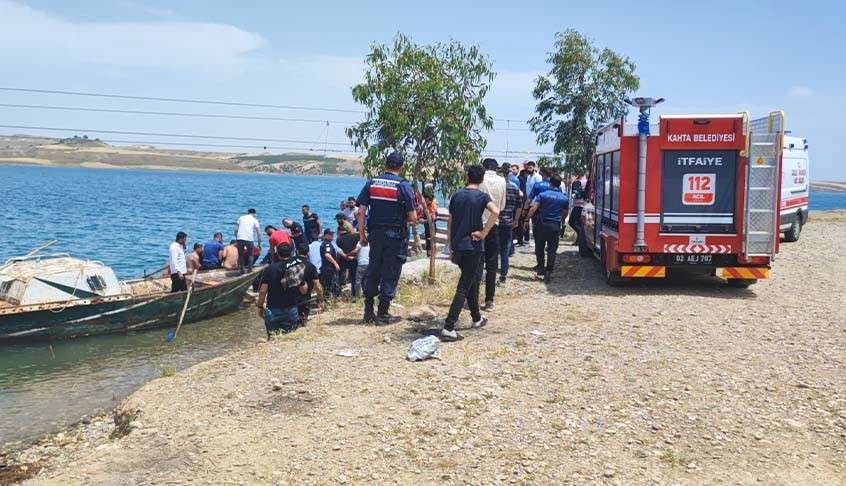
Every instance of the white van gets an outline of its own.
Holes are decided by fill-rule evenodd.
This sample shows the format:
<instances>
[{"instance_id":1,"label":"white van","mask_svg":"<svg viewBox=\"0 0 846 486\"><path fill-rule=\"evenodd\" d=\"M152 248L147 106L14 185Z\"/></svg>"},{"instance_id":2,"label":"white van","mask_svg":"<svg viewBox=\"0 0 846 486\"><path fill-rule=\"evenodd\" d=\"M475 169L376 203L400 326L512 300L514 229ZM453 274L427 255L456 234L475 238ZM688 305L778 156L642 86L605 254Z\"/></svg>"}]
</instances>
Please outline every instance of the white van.
<instances>
[{"instance_id":1,"label":"white van","mask_svg":"<svg viewBox=\"0 0 846 486\"><path fill-rule=\"evenodd\" d=\"M808 144L806 139L792 136L784 136L784 142L783 163L781 187L780 214L780 229L784 234L784 241L793 242L798 240L803 226L808 220L809 186L810 188L809 173Z\"/></svg>"}]
</instances>

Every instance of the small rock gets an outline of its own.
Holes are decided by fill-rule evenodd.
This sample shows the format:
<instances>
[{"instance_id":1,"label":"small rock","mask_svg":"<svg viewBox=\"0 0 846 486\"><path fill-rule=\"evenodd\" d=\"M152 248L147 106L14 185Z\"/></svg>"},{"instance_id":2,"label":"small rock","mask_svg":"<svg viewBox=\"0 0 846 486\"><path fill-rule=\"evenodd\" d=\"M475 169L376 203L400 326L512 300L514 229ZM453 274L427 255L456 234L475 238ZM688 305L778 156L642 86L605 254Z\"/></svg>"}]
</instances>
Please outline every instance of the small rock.
<instances>
[{"instance_id":1,"label":"small rock","mask_svg":"<svg viewBox=\"0 0 846 486\"><path fill-rule=\"evenodd\" d=\"M392 341L391 337L387 335L383 336L383 342L387 344L390 344Z\"/></svg>"},{"instance_id":2,"label":"small rock","mask_svg":"<svg viewBox=\"0 0 846 486\"><path fill-rule=\"evenodd\" d=\"M615 471L610 469L607 469L603 471L603 476L606 478L610 478L614 477L615 473Z\"/></svg>"},{"instance_id":3,"label":"small rock","mask_svg":"<svg viewBox=\"0 0 846 486\"><path fill-rule=\"evenodd\" d=\"M275 382L272 384L272 388L274 391L278 391L282 390L283 387L282 387L281 383L277 382Z\"/></svg>"}]
</instances>

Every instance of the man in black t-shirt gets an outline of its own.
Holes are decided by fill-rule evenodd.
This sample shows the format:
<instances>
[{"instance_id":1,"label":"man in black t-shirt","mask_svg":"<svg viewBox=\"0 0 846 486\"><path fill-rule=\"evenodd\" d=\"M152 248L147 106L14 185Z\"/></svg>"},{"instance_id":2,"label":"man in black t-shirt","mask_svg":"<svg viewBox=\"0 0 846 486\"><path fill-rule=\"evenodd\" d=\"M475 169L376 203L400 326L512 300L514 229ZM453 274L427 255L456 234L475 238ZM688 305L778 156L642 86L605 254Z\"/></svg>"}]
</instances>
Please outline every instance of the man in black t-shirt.
<instances>
[{"instance_id":1,"label":"man in black t-shirt","mask_svg":"<svg viewBox=\"0 0 846 486\"><path fill-rule=\"evenodd\" d=\"M316 296L321 296L322 290L319 280L319 274L317 268L309 260L309 247L306 243L298 246L297 250L299 259L305 264L304 279L307 285L307 292L302 297L298 306L298 312L301 326L306 325L310 313L311 305L313 301L312 292L316 290Z\"/></svg>"},{"instance_id":2,"label":"man in black t-shirt","mask_svg":"<svg viewBox=\"0 0 846 486\"><path fill-rule=\"evenodd\" d=\"M470 309L473 329L482 328L488 321L481 314L479 304L479 289L481 268L479 264L484 250L483 241L497 223L499 213L499 209L491 200L489 195L479 190L479 184L483 181L485 169L480 166L470 166L467 171L467 185L450 199L449 209L448 232L450 236L450 247L452 254L452 261L459 266L461 273L445 324L440 336L443 341L455 341L463 338L455 331L455 325L466 300ZM482 214L486 209L491 213L484 227L482 223Z\"/></svg>"},{"instance_id":3,"label":"man in black t-shirt","mask_svg":"<svg viewBox=\"0 0 846 486\"><path fill-rule=\"evenodd\" d=\"M316 213L311 212L309 205L302 205L303 223L303 228L307 242L310 243L319 239L321 230L321 223L319 217Z\"/></svg>"},{"instance_id":4,"label":"man in black t-shirt","mask_svg":"<svg viewBox=\"0 0 846 486\"><path fill-rule=\"evenodd\" d=\"M296 329L299 320L298 311L298 305L308 289L304 276L304 265L297 257L292 258L292 246L286 242L279 245L276 249L278 260L269 266L263 273L257 304L260 316L264 319L268 337L277 332L287 333ZM267 304L265 309L265 300Z\"/></svg>"}]
</instances>

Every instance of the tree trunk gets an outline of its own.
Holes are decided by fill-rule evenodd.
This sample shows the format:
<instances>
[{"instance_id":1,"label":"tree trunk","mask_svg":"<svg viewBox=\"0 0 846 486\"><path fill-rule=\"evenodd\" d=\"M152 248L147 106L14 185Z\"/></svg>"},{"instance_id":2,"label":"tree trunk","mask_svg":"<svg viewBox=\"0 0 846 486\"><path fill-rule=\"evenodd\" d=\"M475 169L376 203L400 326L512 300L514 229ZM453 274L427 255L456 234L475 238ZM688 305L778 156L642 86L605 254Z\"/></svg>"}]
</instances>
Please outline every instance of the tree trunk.
<instances>
[{"instance_id":1,"label":"tree trunk","mask_svg":"<svg viewBox=\"0 0 846 486\"><path fill-rule=\"evenodd\" d=\"M436 264L437 246L435 220L436 216L429 213L428 207L420 189L420 173L421 169L420 164L415 165L413 187L416 194L419 194L423 202L422 207L426 224L429 229L429 237L428 244L430 249L428 283L431 285L435 283L436 273Z\"/></svg>"}]
</instances>

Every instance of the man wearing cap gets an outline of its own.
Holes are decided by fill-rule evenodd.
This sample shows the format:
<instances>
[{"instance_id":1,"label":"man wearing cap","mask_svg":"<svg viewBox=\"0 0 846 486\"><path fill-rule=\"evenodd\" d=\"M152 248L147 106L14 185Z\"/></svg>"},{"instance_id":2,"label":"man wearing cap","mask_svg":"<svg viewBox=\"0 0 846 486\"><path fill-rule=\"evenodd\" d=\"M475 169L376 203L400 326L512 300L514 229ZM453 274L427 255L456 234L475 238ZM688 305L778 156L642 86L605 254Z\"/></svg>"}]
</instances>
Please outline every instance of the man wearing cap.
<instances>
[{"instance_id":1,"label":"man wearing cap","mask_svg":"<svg viewBox=\"0 0 846 486\"><path fill-rule=\"evenodd\" d=\"M362 246L370 244L368 273L364 289L364 315L363 322L388 324L398 320L389 314L390 302L395 296L402 266L406 261L408 241L407 225L416 221L413 192L410 184L398 175L404 164L404 157L399 152L393 152L386 158L386 170L366 183L357 198L359 240ZM379 298L378 313L374 313L374 300L378 294ZM365 214L369 215L365 222Z\"/></svg>"}]
</instances>

